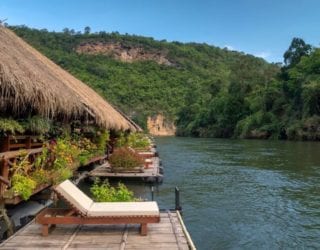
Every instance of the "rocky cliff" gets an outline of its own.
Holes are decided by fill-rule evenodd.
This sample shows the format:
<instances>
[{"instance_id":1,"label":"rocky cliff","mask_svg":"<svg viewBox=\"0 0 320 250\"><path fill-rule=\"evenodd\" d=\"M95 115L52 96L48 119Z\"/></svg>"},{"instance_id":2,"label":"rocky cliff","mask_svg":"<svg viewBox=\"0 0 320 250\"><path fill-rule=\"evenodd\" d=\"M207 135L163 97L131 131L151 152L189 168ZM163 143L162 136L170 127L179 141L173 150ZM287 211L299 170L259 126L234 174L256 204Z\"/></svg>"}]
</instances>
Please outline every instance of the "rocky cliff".
<instances>
[{"instance_id":1,"label":"rocky cliff","mask_svg":"<svg viewBox=\"0 0 320 250\"><path fill-rule=\"evenodd\" d=\"M150 134L157 136L174 136L176 132L176 128L173 122L167 121L163 115L159 114L157 115L152 117L148 117L147 124L148 130Z\"/></svg>"},{"instance_id":2,"label":"rocky cliff","mask_svg":"<svg viewBox=\"0 0 320 250\"><path fill-rule=\"evenodd\" d=\"M160 51L148 51L141 47L137 47L124 45L120 43L100 42L88 42L78 45L75 49L77 53L86 54L96 55L100 54L110 56L116 59L124 62L145 61L154 61L159 64L163 65L172 66L173 64L167 57L166 52Z\"/></svg>"}]
</instances>

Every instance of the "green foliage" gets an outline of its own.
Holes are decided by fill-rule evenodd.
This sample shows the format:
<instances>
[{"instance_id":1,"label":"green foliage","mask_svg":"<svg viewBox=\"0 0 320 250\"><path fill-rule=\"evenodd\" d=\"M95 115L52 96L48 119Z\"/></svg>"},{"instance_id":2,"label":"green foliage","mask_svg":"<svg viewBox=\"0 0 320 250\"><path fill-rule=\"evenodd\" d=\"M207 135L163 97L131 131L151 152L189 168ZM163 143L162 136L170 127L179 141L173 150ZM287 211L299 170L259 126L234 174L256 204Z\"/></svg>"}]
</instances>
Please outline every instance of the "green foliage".
<instances>
[{"instance_id":1,"label":"green foliage","mask_svg":"<svg viewBox=\"0 0 320 250\"><path fill-rule=\"evenodd\" d=\"M50 131L51 127L51 122L47 119L45 119L39 116L34 116L29 118L24 122L24 126L25 130L33 134L41 135L45 135L46 134Z\"/></svg>"},{"instance_id":2,"label":"green foliage","mask_svg":"<svg viewBox=\"0 0 320 250\"><path fill-rule=\"evenodd\" d=\"M72 169L66 167L62 168L62 167L57 169L53 171L52 172L52 184L58 184L72 177L73 176L73 172Z\"/></svg>"},{"instance_id":3,"label":"green foliage","mask_svg":"<svg viewBox=\"0 0 320 250\"><path fill-rule=\"evenodd\" d=\"M36 169L39 169L44 168L48 165L50 160L51 152L49 152L49 144L44 144L46 145L43 145L41 154L36 157L34 164Z\"/></svg>"},{"instance_id":4,"label":"green foliage","mask_svg":"<svg viewBox=\"0 0 320 250\"><path fill-rule=\"evenodd\" d=\"M299 38L293 38L288 50L284 53L284 61L286 65L291 67L299 63L300 59L304 56L306 56L310 54L312 48L311 45L305 43L303 39Z\"/></svg>"},{"instance_id":5,"label":"green foliage","mask_svg":"<svg viewBox=\"0 0 320 250\"><path fill-rule=\"evenodd\" d=\"M72 169L74 169L77 165L76 158L80 155L81 151L79 147L77 145L73 144L71 140L68 138L59 138L55 141L57 142L51 146L51 150L53 155L54 155L55 159L52 166L54 170L58 170L67 168Z\"/></svg>"},{"instance_id":6,"label":"green foliage","mask_svg":"<svg viewBox=\"0 0 320 250\"><path fill-rule=\"evenodd\" d=\"M29 199L33 191L38 185L47 184L57 184L73 176L73 172L81 163L83 164L92 157L99 153L98 146L93 143L88 139L80 136L78 136L75 140L70 137L59 138L51 142L44 145L42 152L35 160L34 164L31 164L29 160L29 156L25 150L21 150L21 154L12 166L11 170L12 174L12 188L10 191L21 196L25 200ZM123 194L122 199L125 199L125 188L120 185L117 191L117 199L121 199L121 194ZM98 143L106 142L109 137L108 132L103 132L99 138ZM85 157L84 162L81 162L81 157Z\"/></svg>"},{"instance_id":7,"label":"green foliage","mask_svg":"<svg viewBox=\"0 0 320 250\"><path fill-rule=\"evenodd\" d=\"M150 142L146 135L145 135L141 133L136 133L132 132L134 133L130 133L127 138L127 145L132 148L137 149L146 149L150 146Z\"/></svg>"},{"instance_id":8,"label":"green foliage","mask_svg":"<svg viewBox=\"0 0 320 250\"><path fill-rule=\"evenodd\" d=\"M37 185L40 184L44 183L43 176L41 177L39 176L45 173L43 171L37 172L33 171L32 167L33 167L31 163L29 161L29 156L26 152L22 150L19 157L17 159L12 166L11 170L12 176L11 181L12 179L12 186L11 190L15 194L16 194L20 195L22 199L27 200L29 199ZM48 179L45 180L48 181Z\"/></svg>"},{"instance_id":9,"label":"green foliage","mask_svg":"<svg viewBox=\"0 0 320 250\"><path fill-rule=\"evenodd\" d=\"M315 140L319 141L320 139L320 117L318 116L313 116L308 118L294 123L289 127L287 131L288 139L295 140L311 140L315 141Z\"/></svg>"},{"instance_id":10,"label":"green foliage","mask_svg":"<svg viewBox=\"0 0 320 250\"><path fill-rule=\"evenodd\" d=\"M104 154L106 150L106 146L110 139L110 135L109 131L105 130L101 131L97 137L96 141L97 147L97 149L100 154Z\"/></svg>"},{"instance_id":11,"label":"green foliage","mask_svg":"<svg viewBox=\"0 0 320 250\"><path fill-rule=\"evenodd\" d=\"M70 138L72 137L65 137L63 138L58 138L50 143L46 144L43 148L42 154L36 158L35 163L35 171L33 175L34 179L38 179L38 183L43 182L51 183L56 184L61 182L73 176L73 172L81 163L83 164L92 157L91 153L88 157L88 148L93 145L88 139L84 138L75 141ZM85 156L85 159L80 158ZM96 150L96 146L94 145L94 146Z\"/></svg>"},{"instance_id":12,"label":"green foliage","mask_svg":"<svg viewBox=\"0 0 320 250\"><path fill-rule=\"evenodd\" d=\"M31 176L32 180L33 180L38 184L36 185L49 184L51 181L51 177L49 171L46 170L42 168L37 168L32 172L30 176Z\"/></svg>"},{"instance_id":13,"label":"green foliage","mask_svg":"<svg viewBox=\"0 0 320 250\"><path fill-rule=\"evenodd\" d=\"M74 133L72 140L72 144L77 147L80 151L79 154L74 156L80 163L82 166L87 164L90 159L96 156L105 155L106 151L106 146L109 141L110 137L109 131L104 130L102 131L94 131L93 136L94 134L94 138L90 139L85 137L82 135L75 135Z\"/></svg>"},{"instance_id":14,"label":"green foliage","mask_svg":"<svg viewBox=\"0 0 320 250\"><path fill-rule=\"evenodd\" d=\"M301 139L300 130L301 132L302 123L301 121L297 121L293 123L287 128L287 129L286 133L288 137L288 139L293 140L297 140Z\"/></svg>"},{"instance_id":15,"label":"green foliage","mask_svg":"<svg viewBox=\"0 0 320 250\"><path fill-rule=\"evenodd\" d=\"M315 115L320 114L320 76L319 79L310 81L310 82L303 86L302 91L303 113L303 117L307 117Z\"/></svg>"},{"instance_id":16,"label":"green foliage","mask_svg":"<svg viewBox=\"0 0 320 250\"><path fill-rule=\"evenodd\" d=\"M128 134L126 133L120 132L118 135L116 146L119 147L130 147L134 149L147 149L150 145L150 141L146 135L142 133L136 132L132 132Z\"/></svg>"},{"instance_id":17,"label":"green foliage","mask_svg":"<svg viewBox=\"0 0 320 250\"><path fill-rule=\"evenodd\" d=\"M127 137L125 133L124 132L120 132L117 137L116 144L117 147L123 147L127 145Z\"/></svg>"},{"instance_id":18,"label":"green foliage","mask_svg":"<svg viewBox=\"0 0 320 250\"><path fill-rule=\"evenodd\" d=\"M128 114L144 128L146 128L146 117L161 113L168 119L176 123L178 135L191 136L261 138L287 138L291 139L318 138L315 134L305 127L310 118L320 116L319 90L320 76L320 49L312 47L299 38L294 38L284 54L285 67L280 68L279 64L270 64L262 59L239 52L223 49L205 44L158 41L151 38L137 36L121 35L117 32L107 33L102 31L94 34L87 28L84 34L67 29L62 32L51 32L19 26L10 28L29 43L62 67L86 83L111 102ZM171 64L163 65L151 60L147 61L121 62L111 56L80 54L75 51L79 44L96 43L117 43L124 48L142 48L144 51L165 57ZM127 142L124 135L120 135L117 146L125 146Z\"/></svg>"},{"instance_id":19,"label":"green foliage","mask_svg":"<svg viewBox=\"0 0 320 250\"><path fill-rule=\"evenodd\" d=\"M134 195L133 192L128 189L124 184L120 183L119 182L117 188L110 186L110 185L108 181L100 182L99 179L96 179L93 185L90 189L91 192L95 201L98 202L126 202L135 201Z\"/></svg>"},{"instance_id":20,"label":"green foliage","mask_svg":"<svg viewBox=\"0 0 320 250\"><path fill-rule=\"evenodd\" d=\"M274 77L279 70L277 66L268 64L264 60L238 52L234 52L203 44L189 43L185 44L176 42L172 43L139 36L121 35L116 32L110 33L102 32L95 34L88 32L84 34L71 34L69 29L64 32L50 32L28 28L24 26L10 27L20 36L55 62L86 83L111 102L128 114L143 127L146 127L146 117L160 113L164 114L167 119L173 121L179 120L178 126L180 131L187 131L186 135L190 135L188 127L193 127L195 131L200 127L205 128L213 124L210 118L204 122L197 121L208 116L210 102L220 93L220 96L228 86L238 81L240 85L245 83L247 87L262 84ZM121 62L109 56L99 55L78 54L75 49L78 45L91 42L114 43L120 44L124 47L141 48L148 52L161 55L171 62L171 65L162 65L152 61L137 61L130 63ZM196 112L189 112L188 107L191 102L200 108L200 115ZM182 109L186 109L184 113L188 113L188 119L181 121ZM233 134L229 131L221 134L226 135ZM228 130L232 130L235 125L233 123ZM224 122L217 126L223 126ZM190 124L196 120L195 124Z\"/></svg>"},{"instance_id":21,"label":"green foliage","mask_svg":"<svg viewBox=\"0 0 320 250\"><path fill-rule=\"evenodd\" d=\"M134 169L134 168L143 166L144 162L141 156L139 155L133 150L129 148L125 147L120 147L122 148L116 148L110 157L109 161L111 166L114 171L123 170L129 170Z\"/></svg>"},{"instance_id":22,"label":"green foliage","mask_svg":"<svg viewBox=\"0 0 320 250\"><path fill-rule=\"evenodd\" d=\"M14 192L19 194L23 200L28 200L36 186L37 183L29 177L19 174L14 174L12 178L12 188Z\"/></svg>"},{"instance_id":23,"label":"green foliage","mask_svg":"<svg viewBox=\"0 0 320 250\"><path fill-rule=\"evenodd\" d=\"M17 122L16 120L5 118L0 118L0 135L5 135L3 136L9 135L13 135L16 133L20 133L20 134L24 133L24 129L22 125Z\"/></svg>"},{"instance_id":24,"label":"green foliage","mask_svg":"<svg viewBox=\"0 0 320 250\"><path fill-rule=\"evenodd\" d=\"M256 138L265 139L269 138L272 134L277 134L279 129L279 127L278 122L276 118L272 113L260 111L252 115L248 116L244 119L238 122L236 127L235 134L241 138Z\"/></svg>"}]
</instances>

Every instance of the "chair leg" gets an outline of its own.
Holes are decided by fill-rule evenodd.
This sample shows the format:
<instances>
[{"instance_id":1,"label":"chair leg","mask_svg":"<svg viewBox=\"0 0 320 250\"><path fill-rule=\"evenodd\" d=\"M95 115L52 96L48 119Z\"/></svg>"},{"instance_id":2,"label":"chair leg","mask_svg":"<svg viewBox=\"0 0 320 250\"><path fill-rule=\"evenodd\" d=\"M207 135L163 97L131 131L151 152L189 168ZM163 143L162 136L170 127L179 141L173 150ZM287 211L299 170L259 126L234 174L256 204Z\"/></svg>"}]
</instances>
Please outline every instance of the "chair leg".
<instances>
[{"instance_id":1,"label":"chair leg","mask_svg":"<svg viewBox=\"0 0 320 250\"><path fill-rule=\"evenodd\" d=\"M49 232L49 225L48 224L44 224L43 226L42 224L42 235L44 236L48 236Z\"/></svg>"},{"instance_id":2,"label":"chair leg","mask_svg":"<svg viewBox=\"0 0 320 250\"><path fill-rule=\"evenodd\" d=\"M140 229L140 233L142 236L146 236L147 234L147 224L146 223L142 223Z\"/></svg>"}]
</instances>

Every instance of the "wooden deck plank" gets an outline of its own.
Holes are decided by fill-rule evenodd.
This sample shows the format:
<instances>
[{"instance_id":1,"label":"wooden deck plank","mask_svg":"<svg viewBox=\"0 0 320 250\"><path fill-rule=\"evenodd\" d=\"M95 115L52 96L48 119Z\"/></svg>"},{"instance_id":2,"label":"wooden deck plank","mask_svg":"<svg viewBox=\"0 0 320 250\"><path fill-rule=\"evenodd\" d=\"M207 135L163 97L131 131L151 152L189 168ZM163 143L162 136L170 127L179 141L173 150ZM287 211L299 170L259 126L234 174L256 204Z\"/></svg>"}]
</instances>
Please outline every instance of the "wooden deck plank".
<instances>
[{"instance_id":1,"label":"wooden deck plank","mask_svg":"<svg viewBox=\"0 0 320 250\"><path fill-rule=\"evenodd\" d=\"M74 244L74 245L72 244L68 250L73 249L90 250L119 250L119 246L118 244L108 245L100 246L102 245L97 245L87 246Z\"/></svg>"},{"instance_id":2,"label":"wooden deck plank","mask_svg":"<svg viewBox=\"0 0 320 250\"><path fill-rule=\"evenodd\" d=\"M75 225L59 225L46 237L42 237L40 225L33 223L28 224L27 226L18 232L12 237L0 244L0 249L46 249L50 250L57 249L79 249L83 250L88 249L138 249L150 249L155 250L168 249L172 250L177 249L182 250L189 249L188 243L175 212L170 212L170 217L167 212L161 212L161 223L148 224L148 236L141 236L139 233L139 225L83 225L79 226Z\"/></svg>"}]
</instances>

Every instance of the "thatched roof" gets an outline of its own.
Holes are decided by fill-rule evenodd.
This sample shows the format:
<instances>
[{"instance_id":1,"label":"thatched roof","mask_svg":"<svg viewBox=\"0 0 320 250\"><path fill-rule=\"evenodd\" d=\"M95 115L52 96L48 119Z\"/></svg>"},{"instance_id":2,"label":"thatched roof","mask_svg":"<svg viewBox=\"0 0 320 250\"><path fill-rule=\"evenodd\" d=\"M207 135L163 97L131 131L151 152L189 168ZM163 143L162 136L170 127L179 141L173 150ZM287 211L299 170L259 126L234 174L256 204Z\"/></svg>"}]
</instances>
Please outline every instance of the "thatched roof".
<instances>
[{"instance_id":1,"label":"thatched roof","mask_svg":"<svg viewBox=\"0 0 320 250\"><path fill-rule=\"evenodd\" d=\"M5 28L0 25L0 112L9 110L15 114L20 114L32 110L32 112L43 116L53 118L62 117L70 119L87 117L89 120L93 120L97 125L107 128L121 130L141 130L138 126L130 121L125 115L119 112L88 86L54 63L29 45L11 31Z\"/></svg>"}]
</instances>

